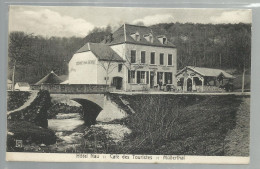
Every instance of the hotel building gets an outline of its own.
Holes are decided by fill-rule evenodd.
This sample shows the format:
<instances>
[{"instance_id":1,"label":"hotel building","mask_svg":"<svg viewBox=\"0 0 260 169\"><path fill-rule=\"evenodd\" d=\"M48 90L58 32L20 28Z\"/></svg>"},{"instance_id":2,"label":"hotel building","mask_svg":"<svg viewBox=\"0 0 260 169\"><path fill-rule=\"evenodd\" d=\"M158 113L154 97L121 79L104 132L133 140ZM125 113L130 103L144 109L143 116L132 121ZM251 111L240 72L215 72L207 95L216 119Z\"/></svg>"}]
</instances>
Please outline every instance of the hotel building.
<instances>
[{"instance_id":1,"label":"hotel building","mask_svg":"<svg viewBox=\"0 0 260 169\"><path fill-rule=\"evenodd\" d=\"M100 43L87 43L75 53L69 63L69 84L107 84L114 87L119 90L123 90L127 91L132 90L148 90L152 88L157 88L159 84L163 85L172 84L176 86L177 82L175 76L177 72L177 48L168 40L166 36L154 33L149 27L125 24L113 33L105 37L105 39Z\"/></svg>"}]
</instances>

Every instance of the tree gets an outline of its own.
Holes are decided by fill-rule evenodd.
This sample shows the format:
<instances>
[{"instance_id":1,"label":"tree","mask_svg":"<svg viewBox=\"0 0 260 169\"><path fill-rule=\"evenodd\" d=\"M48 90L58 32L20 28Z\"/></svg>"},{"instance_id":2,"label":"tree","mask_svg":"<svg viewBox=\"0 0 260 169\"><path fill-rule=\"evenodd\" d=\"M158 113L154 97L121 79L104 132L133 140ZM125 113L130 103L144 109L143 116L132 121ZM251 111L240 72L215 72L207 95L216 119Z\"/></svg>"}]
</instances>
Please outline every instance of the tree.
<instances>
[{"instance_id":1,"label":"tree","mask_svg":"<svg viewBox=\"0 0 260 169\"><path fill-rule=\"evenodd\" d=\"M105 59L107 60L101 61L99 61L99 65L105 70L106 74L106 86L108 82L108 77L110 73L112 73L114 69L118 66L118 63L117 58L115 53L111 53L107 56L109 57Z\"/></svg>"},{"instance_id":2,"label":"tree","mask_svg":"<svg viewBox=\"0 0 260 169\"><path fill-rule=\"evenodd\" d=\"M9 36L9 47L8 49L9 53L8 52L9 60L9 66L12 66L12 90L14 90L15 75L16 67L19 65L21 65L25 66L33 62L34 60L33 56L32 43L32 39L33 35L31 34L26 34L23 32L11 32Z\"/></svg>"}]
</instances>

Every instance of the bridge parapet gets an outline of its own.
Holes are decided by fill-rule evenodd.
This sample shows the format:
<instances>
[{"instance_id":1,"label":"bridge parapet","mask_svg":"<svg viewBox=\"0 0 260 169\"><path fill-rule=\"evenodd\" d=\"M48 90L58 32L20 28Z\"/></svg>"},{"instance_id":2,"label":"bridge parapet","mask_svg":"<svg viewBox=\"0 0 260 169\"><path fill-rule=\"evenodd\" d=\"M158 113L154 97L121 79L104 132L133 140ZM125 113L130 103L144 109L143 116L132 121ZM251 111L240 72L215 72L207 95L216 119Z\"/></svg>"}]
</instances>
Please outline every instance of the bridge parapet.
<instances>
[{"instance_id":1,"label":"bridge parapet","mask_svg":"<svg viewBox=\"0 0 260 169\"><path fill-rule=\"evenodd\" d=\"M96 84L43 84L40 86L32 86L33 91L35 89L47 90L51 93L69 94L80 94L97 93L105 93L114 91L114 88L109 87L108 85Z\"/></svg>"}]
</instances>

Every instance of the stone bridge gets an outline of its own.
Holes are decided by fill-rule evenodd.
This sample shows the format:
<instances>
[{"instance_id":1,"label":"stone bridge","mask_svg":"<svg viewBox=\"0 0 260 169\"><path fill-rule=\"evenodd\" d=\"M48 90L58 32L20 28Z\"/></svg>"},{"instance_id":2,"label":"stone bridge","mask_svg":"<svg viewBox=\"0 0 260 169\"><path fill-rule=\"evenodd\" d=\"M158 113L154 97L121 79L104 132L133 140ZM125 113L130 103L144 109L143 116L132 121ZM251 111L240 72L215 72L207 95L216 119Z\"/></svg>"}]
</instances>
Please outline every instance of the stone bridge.
<instances>
[{"instance_id":1,"label":"stone bridge","mask_svg":"<svg viewBox=\"0 0 260 169\"><path fill-rule=\"evenodd\" d=\"M113 120L113 119L125 117L128 114L122 110L118 108L116 104L111 101L106 94L51 94L52 99L59 100L68 100L66 101L72 100L78 103L82 106L84 113L83 117L86 125L89 126L95 124L96 122L97 117L101 115L104 121L105 119L109 119Z\"/></svg>"}]
</instances>

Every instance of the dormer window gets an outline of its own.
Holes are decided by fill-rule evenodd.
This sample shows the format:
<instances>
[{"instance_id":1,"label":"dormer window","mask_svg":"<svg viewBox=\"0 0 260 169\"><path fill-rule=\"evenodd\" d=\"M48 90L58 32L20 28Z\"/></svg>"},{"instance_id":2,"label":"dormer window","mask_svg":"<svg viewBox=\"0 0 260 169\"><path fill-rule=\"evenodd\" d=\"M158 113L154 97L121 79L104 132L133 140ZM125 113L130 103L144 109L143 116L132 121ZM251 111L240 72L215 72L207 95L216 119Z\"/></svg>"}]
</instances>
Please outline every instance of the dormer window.
<instances>
[{"instance_id":1,"label":"dormer window","mask_svg":"<svg viewBox=\"0 0 260 169\"><path fill-rule=\"evenodd\" d=\"M153 43L153 36L150 32L150 34L144 35L144 37L148 42Z\"/></svg>"},{"instance_id":2,"label":"dormer window","mask_svg":"<svg viewBox=\"0 0 260 169\"><path fill-rule=\"evenodd\" d=\"M140 41L140 35L137 31L136 33L131 34L131 37L136 41Z\"/></svg>"},{"instance_id":3,"label":"dormer window","mask_svg":"<svg viewBox=\"0 0 260 169\"><path fill-rule=\"evenodd\" d=\"M157 37L159 41L163 44L167 44L167 38L164 36L159 36Z\"/></svg>"}]
</instances>

